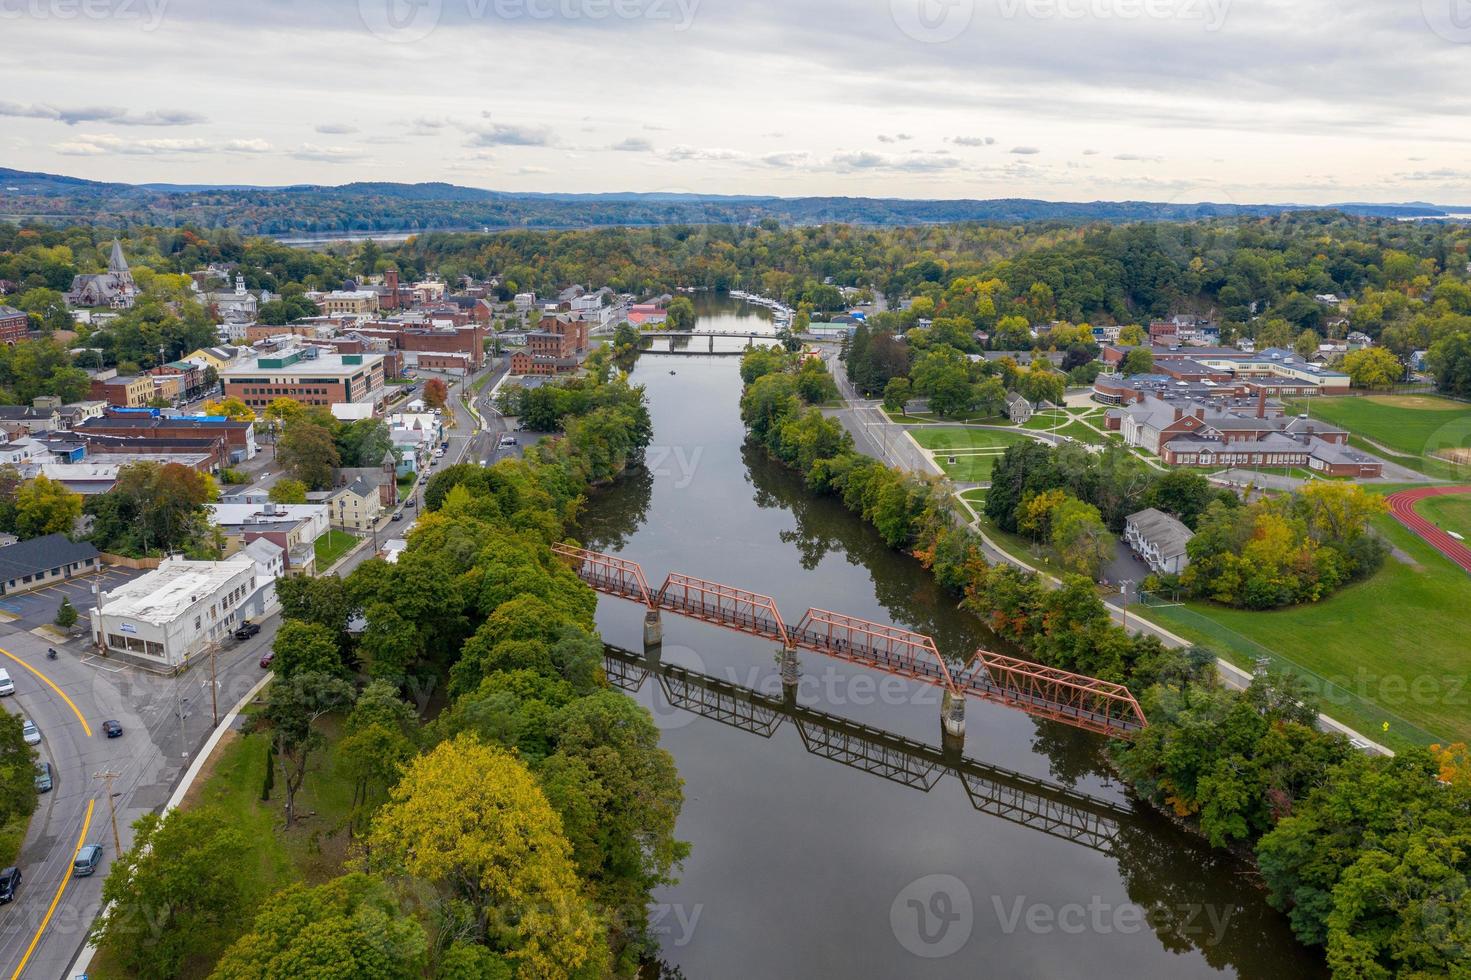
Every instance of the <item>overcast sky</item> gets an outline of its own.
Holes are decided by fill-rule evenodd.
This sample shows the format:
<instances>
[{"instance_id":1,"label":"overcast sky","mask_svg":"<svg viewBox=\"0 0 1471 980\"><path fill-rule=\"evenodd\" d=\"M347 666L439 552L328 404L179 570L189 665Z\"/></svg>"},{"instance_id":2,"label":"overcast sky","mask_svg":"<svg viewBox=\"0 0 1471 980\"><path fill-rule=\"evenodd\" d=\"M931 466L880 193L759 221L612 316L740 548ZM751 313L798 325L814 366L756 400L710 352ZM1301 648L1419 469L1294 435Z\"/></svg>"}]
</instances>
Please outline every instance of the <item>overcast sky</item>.
<instances>
[{"instance_id":1,"label":"overcast sky","mask_svg":"<svg viewBox=\"0 0 1471 980\"><path fill-rule=\"evenodd\" d=\"M1471 204L1471 0L233 0L0 0L0 165L106 180L268 184L439 180L484 188L536 191L664 191L747 194L1259 202L1408 201Z\"/></svg>"}]
</instances>

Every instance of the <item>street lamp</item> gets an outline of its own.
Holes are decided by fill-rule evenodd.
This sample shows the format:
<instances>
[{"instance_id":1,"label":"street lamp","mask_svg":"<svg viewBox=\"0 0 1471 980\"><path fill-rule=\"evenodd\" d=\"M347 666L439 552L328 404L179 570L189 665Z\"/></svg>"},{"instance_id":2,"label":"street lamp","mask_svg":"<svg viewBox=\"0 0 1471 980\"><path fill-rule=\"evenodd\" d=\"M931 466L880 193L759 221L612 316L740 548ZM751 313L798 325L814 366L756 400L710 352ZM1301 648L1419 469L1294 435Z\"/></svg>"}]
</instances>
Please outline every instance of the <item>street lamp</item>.
<instances>
[{"instance_id":1,"label":"street lamp","mask_svg":"<svg viewBox=\"0 0 1471 980\"><path fill-rule=\"evenodd\" d=\"M1127 608L1129 595L1128 591L1132 580L1124 579L1120 581L1120 589L1122 600L1123 627L1126 633L1128 629L1127 616Z\"/></svg>"}]
</instances>

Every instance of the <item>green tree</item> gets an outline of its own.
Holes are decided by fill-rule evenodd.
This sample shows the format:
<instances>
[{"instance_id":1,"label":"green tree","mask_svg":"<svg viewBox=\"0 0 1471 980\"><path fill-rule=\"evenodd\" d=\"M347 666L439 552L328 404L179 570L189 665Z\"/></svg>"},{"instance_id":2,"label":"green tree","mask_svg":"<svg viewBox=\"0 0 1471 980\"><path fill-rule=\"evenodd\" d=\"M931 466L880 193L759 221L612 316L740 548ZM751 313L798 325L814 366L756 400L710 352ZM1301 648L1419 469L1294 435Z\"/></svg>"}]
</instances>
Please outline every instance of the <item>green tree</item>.
<instances>
[{"instance_id":1,"label":"green tree","mask_svg":"<svg viewBox=\"0 0 1471 980\"><path fill-rule=\"evenodd\" d=\"M1070 497L1051 510L1051 540L1065 566L1096 581L1104 564L1113 557L1114 539L1103 522L1097 507Z\"/></svg>"},{"instance_id":2,"label":"green tree","mask_svg":"<svg viewBox=\"0 0 1471 980\"><path fill-rule=\"evenodd\" d=\"M1388 350L1382 347L1368 347L1349 352L1344 356L1342 368L1350 377L1352 384L1356 387L1375 389L1387 389L1401 380L1404 370L1398 359Z\"/></svg>"},{"instance_id":3,"label":"green tree","mask_svg":"<svg viewBox=\"0 0 1471 980\"><path fill-rule=\"evenodd\" d=\"M173 810L165 816L149 812L136 821L132 848L115 858L102 889L102 910L93 928L93 940L134 975L148 977L177 976L185 960L211 952L237 931L241 920L249 915L260 897L259 871L247 836L213 810Z\"/></svg>"},{"instance_id":4,"label":"green tree","mask_svg":"<svg viewBox=\"0 0 1471 980\"><path fill-rule=\"evenodd\" d=\"M338 648L337 635L328 627L315 623L297 620L287 620L282 624L273 640L272 648L274 656L272 666L278 678L290 677L299 673L316 673L339 676L345 669Z\"/></svg>"},{"instance_id":5,"label":"green tree","mask_svg":"<svg viewBox=\"0 0 1471 980\"><path fill-rule=\"evenodd\" d=\"M68 597L63 596L54 620L55 625L63 630L69 630L78 622L78 614L75 608L70 602Z\"/></svg>"},{"instance_id":6,"label":"green tree","mask_svg":"<svg viewBox=\"0 0 1471 980\"><path fill-rule=\"evenodd\" d=\"M1120 373L1124 375L1132 375L1151 374L1154 369L1154 355L1149 347L1139 346L1132 349L1127 353L1120 366Z\"/></svg>"},{"instance_id":7,"label":"green tree","mask_svg":"<svg viewBox=\"0 0 1471 980\"><path fill-rule=\"evenodd\" d=\"M282 477L273 484L268 493L268 498L271 502L283 504L306 504L308 491L306 485L300 481L289 477Z\"/></svg>"},{"instance_id":8,"label":"green tree","mask_svg":"<svg viewBox=\"0 0 1471 980\"><path fill-rule=\"evenodd\" d=\"M896 377L890 379L884 389L883 400L885 408L892 412L906 414L907 406L912 397L912 386L910 380L906 377Z\"/></svg>"},{"instance_id":9,"label":"green tree","mask_svg":"<svg viewBox=\"0 0 1471 980\"><path fill-rule=\"evenodd\" d=\"M307 978L349 977L370 980L394 980L421 976L428 957L428 942L423 927L401 909L392 891L381 880L359 873L351 873L314 887L299 883L272 897L257 914L249 932L239 938L222 956L211 976L217 980L263 980L267 978Z\"/></svg>"},{"instance_id":10,"label":"green tree","mask_svg":"<svg viewBox=\"0 0 1471 980\"><path fill-rule=\"evenodd\" d=\"M262 716L269 725L272 738L285 780L285 823L288 828L294 826L296 797L304 783L311 754L325 745L325 738L314 726L323 715L344 709L352 703L354 693L351 684L327 673L302 671L275 680L267 689L267 697Z\"/></svg>"},{"instance_id":11,"label":"green tree","mask_svg":"<svg viewBox=\"0 0 1471 980\"><path fill-rule=\"evenodd\" d=\"M697 315L693 303L688 297L679 296L670 300L666 308L666 325L669 330L678 331L687 331L693 329L697 319Z\"/></svg>"},{"instance_id":12,"label":"green tree","mask_svg":"<svg viewBox=\"0 0 1471 980\"><path fill-rule=\"evenodd\" d=\"M277 457L283 467L292 477L315 491L331 488L334 470L341 464L338 449L331 432L323 426L304 420L289 425L279 441L277 448Z\"/></svg>"},{"instance_id":13,"label":"green tree","mask_svg":"<svg viewBox=\"0 0 1471 980\"><path fill-rule=\"evenodd\" d=\"M8 825L14 820L31 814L36 807L37 795L34 783L35 773L35 754L23 737L23 719L18 713L0 712L0 826Z\"/></svg>"},{"instance_id":14,"label":"green tree","mask_svg":"<svg viewBox=\"0 0 1471 980\"><path fill-rule=\"evenodd\" d=\"M81 495L71 492L61 482L49 480L43 473L19 488L16 495L16 506L15 526L17 535L24 540L54 533L71 534L82 513L83 501Z\"/></svg>"}]
</instances>

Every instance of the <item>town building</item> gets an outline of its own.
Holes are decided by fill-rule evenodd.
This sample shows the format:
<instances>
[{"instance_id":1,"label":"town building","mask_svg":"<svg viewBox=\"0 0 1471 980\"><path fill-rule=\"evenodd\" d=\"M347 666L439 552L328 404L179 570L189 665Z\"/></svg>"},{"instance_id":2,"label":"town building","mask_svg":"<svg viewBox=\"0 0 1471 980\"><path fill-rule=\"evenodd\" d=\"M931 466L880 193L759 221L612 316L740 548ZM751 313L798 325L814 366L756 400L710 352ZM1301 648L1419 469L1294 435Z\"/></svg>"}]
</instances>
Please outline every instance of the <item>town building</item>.
<instances>
[{"instance_id":1,"label":"town building","mask_svg":"<svg viewBox=\"0 0 1471 980\"><path fill-rule=\"evenodd\" d=\"M1242 385L1248 394L1263 390L1276 397L1347 394L1351 386L1348 375L1311 362L1292 351L1276 348L1256 352L1233 348L1154 345L1150 348L1154 358L1154 372L1185 381L1213 381L1219 384L1234 383ZM1101 361L1117 370L1132 348L1120 345L1103 347Z\"/></svg>"},{"instance_id":2,"label":"town building","mask_svg":"<svg viewBox=\"0 0 1471 980\"><path fill-rule=\"evenodd\" d=\"M1029 420L1034 415L1034 405L1018 392L1009 392L1005 400L1007 415L1013 423L1022 424Z\"/></svg>"},{"instance_id":3,"label":"town building","mask_svg":"<svg viewBox=\"0 0 1471 980\"><path fill-rule=\"evenodd\" d=\"M88 542L75 542L59 532L0 547L0 595L10 595L30 591L96 571L100 561L99 551Z\"/></svg>"},{"instance_id":4,"label":"town building","mask_svg":"<svg viewBox=\"0 0 1471 980\"><path fill-rule=\"evenodd\" d=\"M1189 563L1187 545L1194 536L1193 532L1177 519L1154 508L1149 508L1127 516L1123 538L1129 546L1156 574L1180 574Z\"/></svg>"},{"instance_id":5,"label":"town building","mask_svg":"<svg viewBox=\"0 0 1471 980\"><path fill-rule=\"evenodd\" d=\"M8 345L12 345L26 338L29 331L29 318L25 312L7 305L0 305L0 341Z\"/></svg>"},{"instance_id":6,"label":"town building","mask_svg":"<svg viewBox=\"0 0 1471 980\"><path fill-rule=\"evenodd\" d=\"M211 648L218 648L262 600L257 594L262 585L254 557L239 555L219 561L194 561L170 556L158 568L109 591L100 592L97 606L91 612L93 640L107 655L174 672L209 654Z\"/></svg>"},{"instance_id":7,"label":"town building","mask_svg":"<svg viewBox=\"0 0 1471 980\"><path fill-rule=\"evenodd\" d=\"M139 408L148 406L155 396L156 387L152 375L137 375L117 376L114 371L108 373L112 376L94 378L91 383L90 396L94 399L102 400L113 406L123 408Z\"/></svg>"},{"instance_id":8,"label":"town building","mask_svg":"<svg viewBox=\"0 0 1471 980\"><path fill-rule=\"evenodd\" d=\"M315 301L322 312L330 315L337 314L369 315L379 311L379 294L373 290L354 289L356 290L334 290L315 297Z\"/></svg>"},{"instance_id":9,"label":"town building","mask_svg":"<svg viewBox=\"0 0 1471 980\"><path fill-rule=\"evenodd\" d=\"M528 331L525 336L526 348L512 353L509 372L514 375L553 375L576 370L590 343L588 323L563 314L541 318L536 331Z\"/></svg>"},{"instance_id":10,"label":"town building","mask_svg":"<svg viewBox=\"0 0 1471 980\"><path fill-rule=\"evenodd\" d=\"M133 306L139 291L128 266L119 240L115 239L113 243L108 268L105 273L80 275L75 276L65 298L68 305L75 307L94 307L105 306L117 309L129 308Z\"/></svg>"},{"instance_id":11,"label":"town building","mask_svg":"<svg viewBox=\"0 0 1471 980\"><path fill-rule=\"evenodd\" d=\"M384 356L376 354L328 354L315 347L305 346L284 351L247 358L219 372L225 397L236 397L252 408L264 408L277 398L290 398L303 403L327 406L340 402L375 402L383 398L385 382Z\"/></svg>"},{"instance_id":12,"label":"town building","mask_svg":"<svg viewBox=\"0 0 1471 980\"><path fill-rule=\"evenodd\" d=\"M73 432L88 440L90 453L92 437L114 437L125 442L106 444L116 446L131 442L136 449L113 448L112 451L158 452L184 451L189 452L217 452L224 466L253 459L257 451L253 422L226 418L221 416L185 415L166 415L158 411L127 411L109 410L104 416L87 420L73 428Z\"/></svg>"},{"instance_id":13,"label":"town building","mask_svg":"<svg viewBox=\"0 0 1471 980\"><path fill-rule=\"evenodd\" d=\"M365 533L373 529L381 517L384 506L378 484L361 475L346 485L330 491L310 494L307 499L327 505L332 526Z\"/></svg>"}]
</instances>

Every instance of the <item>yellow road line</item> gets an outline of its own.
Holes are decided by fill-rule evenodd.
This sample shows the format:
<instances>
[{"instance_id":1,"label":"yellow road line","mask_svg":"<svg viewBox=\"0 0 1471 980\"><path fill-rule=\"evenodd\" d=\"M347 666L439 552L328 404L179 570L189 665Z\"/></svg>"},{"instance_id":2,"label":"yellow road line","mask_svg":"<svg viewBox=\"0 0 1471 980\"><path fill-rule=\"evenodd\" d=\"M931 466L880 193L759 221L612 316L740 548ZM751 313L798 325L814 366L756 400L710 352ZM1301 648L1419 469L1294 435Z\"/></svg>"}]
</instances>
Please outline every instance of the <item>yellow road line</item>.
<instances>
[{"instance_id":1,"label":"yellow road line","mask_svg":"<svg viewBox=\"0 0 1471 980\"><path fill-rule=\"evenodd\" d=\"M60 687L41 671L22 660L7 650L0 648L0 654L2 654L29 671L54 690L73 711L80 722L87 736L91 737L93 733L83 714L72 700L62 691Z\"/></svg>"},{"instance_id":2,"label":"yellow road line","mask_svg":"<svg viewBox=\"0 0 1471 980\"><path fill-rule=\"evenodd\" d=\"M66 870L44 918L31 942L12 975L11 980L18 980L56 910L64 892L72 877L70 869ZM74 853L80 850L86 839L96 802L93 798L88 803L83 825Z\"/></svg>"}]
</instances>

